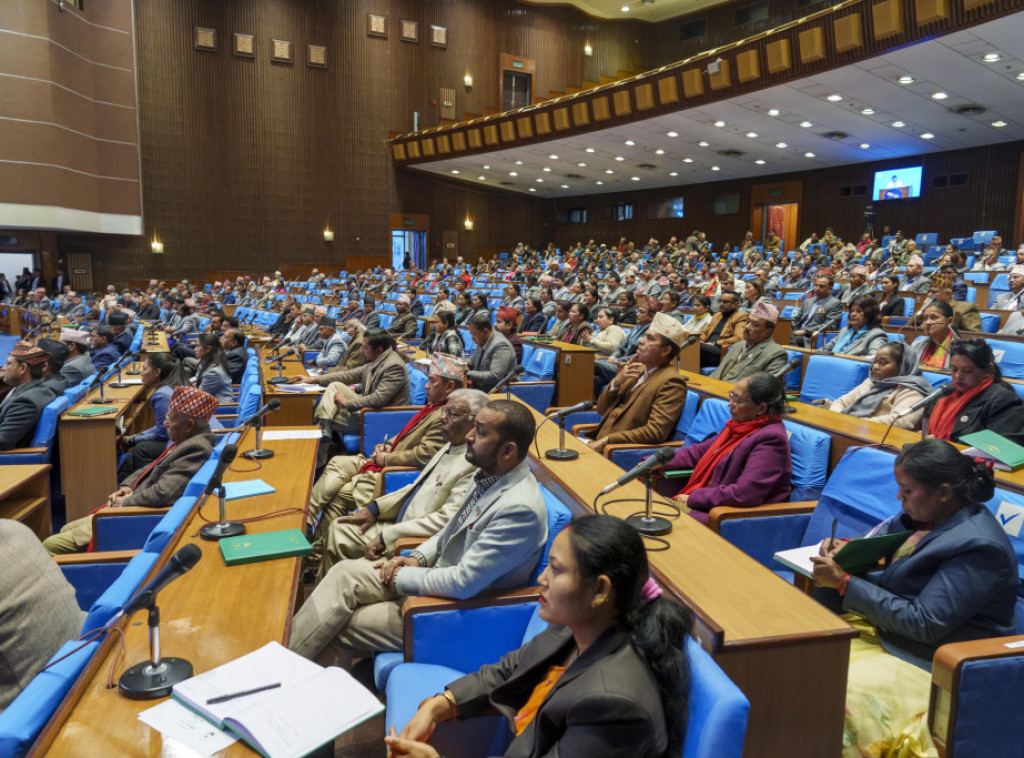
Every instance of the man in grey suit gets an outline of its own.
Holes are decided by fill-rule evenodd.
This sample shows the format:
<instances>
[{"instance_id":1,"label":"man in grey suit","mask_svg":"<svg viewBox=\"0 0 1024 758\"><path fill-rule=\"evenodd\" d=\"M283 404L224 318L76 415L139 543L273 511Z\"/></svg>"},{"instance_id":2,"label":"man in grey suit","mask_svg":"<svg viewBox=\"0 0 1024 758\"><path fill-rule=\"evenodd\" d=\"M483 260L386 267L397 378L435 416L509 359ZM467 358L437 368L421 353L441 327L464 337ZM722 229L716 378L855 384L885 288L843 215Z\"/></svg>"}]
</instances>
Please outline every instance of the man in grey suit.
<instances>
[{"instance_id":1,"label":"man in grey suit","mask_svg":"<svg viewBox=\"0 0 1024 758\"><path fill-rule=\"evenodd\" d=\"M745 377L758 372L776 373L784 368L788 357L786 351L775 342L772 335L779 316L779 310L769 303L758 303L752 310L743 331L743 340L732 346L711 377L734 383Z\"/></svg>"},{"instance_id":2,"label":"man in grey suit","mask_svg":"<svg viewBox=\"0 0 1024 758\"><path fill-rule=\"evenodd\" d=\"M837 329L843 310L841 301L832 295L833 280L829 275L815 277L812 297L803 301L798 316L793 320L792 345L800 347L815 347L818 335L822 332Z\"/></svg>"},{"instance_id":3,"label":"man in grey suit","mask_svg":"<svg viewBox=\"0 0 1024 758\"><path fill-rule=\"evenodd\" d=\"M241 380L248 361L248 353L245 347L245 336L239 329L229 328L222 331L221 341L228 364L228 373L233 384L239 384Z\"/></svg>"},{"instance_id":4,"label":"man in grey suit","mask_svg":"<svg viewBox=\"0 0 1024 758\"><path fill-rule=\"evenodd\" d=\"M62 328L60 339L69 348L69 355L61 368L61 374L67 378L68 386L73 388L95 372L94 365L88 351L91 343L89 331Z\"/></svg>"},{"instance_id":5,"label":"man in grey suit","mask_svg":"<svg viewBox=\"0 0 1024 758\"><path fill-rule=\"evenodd\" d=\"M470 367L467 375L470 382L475 388L488 392L517 365L515 353L511 344L505 336L493 328L489 316L484 313L479 313L470 318L468 323L470 335L477 347L470 359Z\"/></svg>"},{"instance_id":6,"label":"man in grey suit","mask_svg":"<svg viewBox=\"0 0 1024 758\"><path fill-rule=\"evenodd\" d=\"M316 368L321 370L335 366L344 355L346 347L345 340L337 331L335 319L324 315L320 320L318 326L318 336L322 342L319 355L313 360ZM304 345L300 345L301 354L310 348Z\"/></svg>"},{"instance_id":7,"label":"man in grey suit","mask_svg":"<svg viewBox=\"0 0 1024 758\"><path fill-rule=\"evenodd\" d=\"M1008 274L1008 280L1009 292L999 294L996 298L992 306L994 309L1019 311L1024 309L1024 265L1013 265Z\"/></svg>"},{"instance_id":8,"label":"man in grey suit","mask_svg":"<svg viewBox=\"0 0 1024 758\"><path fill-rule=\"evenodd\" d=\"M290 649L318 662L350 667L354 654L403 648L401 607L407 596L422 595L464 599L485 591L524 587L535 569L548 535L546 508L539 488L525 461L536 427L528 408L514 401L494 400L481 409L467 438L467 461L479 468L459 509L445 527L409 556L376 562L363 558L340 562L329 571L293 619Z\"/></svg>"},{"instance_id":9,"label":"man in grey suit","mask_svg":"<svg viewBox=\"0 0 1024 758\"><path fill-rule=\"evenodd\" d=\"M42 410L55 396L52 390L42 383L43 367L50 357L40 348L20 340L9 354L3 372L3 381L12 387L0 403L0 451L29 446Z\"/></svg>"},{"instance_id":10,"label":"man in grey suit","mask_svg":"<svg viewBox=\"0 0 1024 758\"><path fill-rule=\"evenodd\" d=\"M906 277L899 289L901 292L916 293L920 294L927 293L930 287L930 281L929 277L923 274L923 269L924 261L919 255L911 255L906 265Z\"/></svg>"}]
</instances>

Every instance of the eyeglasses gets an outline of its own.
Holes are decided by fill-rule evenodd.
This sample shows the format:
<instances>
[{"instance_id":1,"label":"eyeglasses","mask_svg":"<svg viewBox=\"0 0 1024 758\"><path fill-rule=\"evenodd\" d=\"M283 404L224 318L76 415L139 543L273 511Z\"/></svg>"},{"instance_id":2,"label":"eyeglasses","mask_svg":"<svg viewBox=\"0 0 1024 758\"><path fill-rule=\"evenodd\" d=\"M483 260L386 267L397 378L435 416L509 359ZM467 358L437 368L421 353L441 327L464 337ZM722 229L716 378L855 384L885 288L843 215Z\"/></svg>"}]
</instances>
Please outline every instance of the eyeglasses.
<instances>
[{"instance_id":1,"label":"eyeglasses","mask_svg":"<svg viewBox=\"0 0 1024 758\"><path fill-rule=\"evenodd\" d=\"M735 392L731 391L728 394L728 400L729 404L737 405L746 403L750 403L754 401L752 401L739 396Z\"/></svg>"},{"instance_id":2,"label":"eyeglasses","mask_svg":"<svg viewBox=\"0 0 1024 758\"><path fill-rule=\"evenodd\" d=\"M443 412L443 418L446 420L453 420L465 416L472 418L476 416L474 414L466 413L454 412L449 408L446 407Z\"/></svg>"}]
</instances>

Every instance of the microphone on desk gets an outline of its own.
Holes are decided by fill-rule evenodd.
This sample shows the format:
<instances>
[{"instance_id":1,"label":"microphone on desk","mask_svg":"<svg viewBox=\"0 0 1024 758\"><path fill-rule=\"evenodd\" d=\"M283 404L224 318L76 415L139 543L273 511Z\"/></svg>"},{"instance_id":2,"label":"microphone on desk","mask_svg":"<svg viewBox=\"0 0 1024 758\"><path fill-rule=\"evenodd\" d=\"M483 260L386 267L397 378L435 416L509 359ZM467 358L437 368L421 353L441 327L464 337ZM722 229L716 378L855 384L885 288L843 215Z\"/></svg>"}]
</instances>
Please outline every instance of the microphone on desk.
<instances>
[{"instance_id":1,"label":"microphone on desk","mask_svg":"<svg viewBox=\"0 0 1024 758\"><path fill-rule=\"evenodd\" d=\"M105 370L103 371L99 371L87 389L85 395L88 395L92 390L98 386L100 392L99 397L92 399L90 403L98 405L108 402L104 395L104 382L103 377Z\"/></svg>"},{"instance_id":2,"label":"microphone on desk","mask_svg":"<svg viewBox=\"0 0 1024 758\"><path fill-rule=\"evenodd\" d=\"M682 345L680 349L681 350L697 342L700 338L700 334L693 334L686 339Z\"/></svg>"},{"instance_id":3,"label":"microphone on desk","mask_svg":"<svg viewBox=\"0 0 1024 758\"><path fill-rule=\"evenodd\" d=\"M263 417L268 413L278 410L281 404L280 400L278 398L274 398L269 401L261 408L253 414L240 425L240 427L247 427Z\"/></svg>"},{"instance_id":4,"label":"microphone on desk","mask_svg":"<svg viewBox=\"0 0 1024 758\"><path fill-rule=\"evenodd\" d=\"M565 447L565 419L572 413L588 411L594 407L594 401L587 400L555 412L544 418L544 422L551 419L559 419L559 448L547 450L544 455L548 459L560 461L576 460L579 456L579 452Z\"/></svg>"},{"instance_id":5,"label":"microphone on desk","mask_svg":"<svg viewBox=\"0 0 1024 758\"><path fill-rule=\"evenodd\" d=\"M152 699L168 696L173 685L192 676L193 670L191 663L181 658L162 658L159 637L159 610L155 603L156 596L166 585L192 568L202 556L200 548L193 544L188 544L172 556L168 562L147 586L135 594L115 617L107 625L107 629L117 620L142 608L148 609L148 617L150 648L150 660L139 663L126 670L119 680L119 690L122 695L131 699Z\"/></svg>"},{"instance_id":6,"label":"microphone on desk","mask_svg":"<svg viewBox=\"0 0 1024 758\"><path fill-rule=\"evenodd\" d=\"M802 364L802 356L796 356L788 361L784 368L772 374L773 378L781 379L793 370L800 367Z\"/></svg>"},{"instance_id":7,"label":"microphone on desk","mask_svg":"<svg viewBox=\"0 0 1024 758\"><path fill-rule=\"evenodd\" d=\"M559 410L549 415L549 418L554 418L561 419L573 413L589 411L594 407L595 403L591 400L587 400Z\"/></svg>"},{"instance_id":8,"label":"microphone on desk","mask_svg":"<svg viewBox=\"0 0 1024 758\"><path fill-rule=\"evenodd\" d=\"M26 340L32 337L40 330L44 328L47 328L56 320L51 318L47 321L39 323L39 324L27 333L24 337Z\"/></svg>"},{"instance_id":9,"label":"microphone on desk","mask_svg":"<svg viewBox=\"0 0 1024 758\"><path fill-rule=\"evenodd\" d=\"M951 383L947 383L942 385L913 405L897 414L894 418L899 419L917 411L931 406L939 400L955 391L955 386Z\"/></svg>"},{"instance_id":10,"label":"microphone on desk","mask_svg":"<svg viewBox=\"0 0 1024 758\"><path fill-rule=\"evenodd\" d=\"M660 449L651 456L635 466L629 471L612 483L604 487L598 495L602 497L615 489L628 483L641 476L645 476L655 468L668 462L677 450L669 445Z\"/></svg>"},{"instance_id":11,"label":"microphone on desk","mask_svg":"<svg viewBox=\"0 0 1024 758\"><path fill-rule=\"evenodd\" d=\"M524 373L525 369L521 364L517 365L491 389L489 394L495 393L509 384L517 377Z\"/></svg>"},{"instance_id":12,"label":"microphone on desk","mask_svg":"<svg viewBox=\"0 0 1024 758\"><path fill-rule=\"evenodd\" d=\"M121 380L121 367L126 362L120 359L117 363L117 381L110 384L110 388L124 388L131 385L129 385ZM142 351L138 350L133 353L130 357L130 363L134 366L138 357ZM141 371L128 371L129 374L136 374L141 373Z\"/></svg>"},{"instance_id":13,"label":"microphone on desk","mask_svg":"<svg viewBox=\"0 0 1024 758\"><path fill-rule=\"evenodd\" d=\"M233 444L227 444L223 449L215 471L199 499L203 501L212 494L216 494L219 502L219 520L215 523L208 523L201 528L199 533L202 538L208 540L218 540L228 537L238 536L247 532L244 524L237 522L230 522L226 520L225 493L222 480L224 474L237 455L237 446Z\"/></svg>"},{"instance_id":14,"label":"microphone on desk","mask_svg":"<svg viewBox=\"0 0 1024 758\"><path fill-rule=\"evenodd\" d=\"M279 399L273 398L268 402L258 411L245 421L242 426L246 426L252 424L256 426L256 443L255 448L242 454L242 457L252 460L260 460L273 457L275 451L262 448L262 437L263 417L268 413L273 412L279 409L281 404Z\"/></svg>"}]
</instances>

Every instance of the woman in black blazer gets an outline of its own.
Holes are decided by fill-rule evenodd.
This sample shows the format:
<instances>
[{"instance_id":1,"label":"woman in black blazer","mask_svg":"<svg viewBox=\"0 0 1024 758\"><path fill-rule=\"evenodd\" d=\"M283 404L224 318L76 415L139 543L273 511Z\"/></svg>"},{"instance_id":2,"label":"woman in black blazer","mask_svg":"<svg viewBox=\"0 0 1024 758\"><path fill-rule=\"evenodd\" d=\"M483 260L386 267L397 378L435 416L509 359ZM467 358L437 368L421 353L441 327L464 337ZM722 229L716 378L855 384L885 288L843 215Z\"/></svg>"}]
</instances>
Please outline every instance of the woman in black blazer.
<instances>
[{"instance_id":1,"label":"woman in black blazer","mask_svg":"<svg viewBox=\"0 0 1024 758\"><path fill-rule=\"evenodd\" d=\"M905 302L902 294L899 290L899 276L895 274L888 274L879 278L882 289L879 298L880 318L896 316L901 317L905 315Z\"/></svg>"},{"instance_id":2,"label":"woman in black blazer","mask_svg":"<svg viewBox=\"0 0 1024 758\"><path fill-rule=\"evenodd\" d=\"M524 646L506 655L502 660L452 682L443 692L425 700L400 735L385 738L394 754L433 758L439 753L424 743L438 721L476 717L495 709L506 717L516 735L504 755L508 758L538 758L543 755L600 754L601 758L652 758L680 754L684 737L688 672L682 647L693 620L688 610L665 599L650 575L645 550L639 535L622 520L594 514L574 520L554 539L548 565L540 577L540 617L552 625Z\"/></svg>"}]
</instances>

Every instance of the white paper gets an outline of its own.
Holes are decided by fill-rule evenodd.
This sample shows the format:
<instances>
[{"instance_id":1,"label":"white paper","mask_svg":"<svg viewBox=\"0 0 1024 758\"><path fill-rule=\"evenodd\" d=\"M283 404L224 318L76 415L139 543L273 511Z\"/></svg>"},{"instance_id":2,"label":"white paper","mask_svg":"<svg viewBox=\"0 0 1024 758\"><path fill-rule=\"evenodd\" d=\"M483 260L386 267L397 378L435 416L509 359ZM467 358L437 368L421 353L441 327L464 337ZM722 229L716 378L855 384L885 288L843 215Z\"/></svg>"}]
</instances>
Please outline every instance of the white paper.
<instances>
[{"instance_id":1,"label":"white paper","mask_svg":"<svg viewBox=\"0 0 1024 758\"><path fill-rule=\"evenodd\" d=\"M162 734L165 739L173 739L204 757L210 756L237 741L236 737L229 732L221 730L171 698L164 702L140 713L138 717L141 721Z\"/></svg>"},{"instance_id":2,"label":"white paper","mask_svg":"<svg viewBox=\"0 0 1024 758\"><path fill-rule=\"evenodd\" d=\"M318 428L306 430L264 430L262 437L263 441L284 440L317 439L323 436L322 430Z\"/></svg>"},{"instance_id":3,"label":"white paper","mask_svg":"<svg viewBox=\"0 0 1024 758\"><path fill-rule=\"evenodd\" d=\"M128 385L142 385L142 378L134 378L126 377L121 379L121 383Z\"/></svg>"},{"instance_id":4,"label":"white paper","mask_svg":"<svg viewBox=\"0 0 1024 758\"><path fill-rule=\"evenodd\" d=\"M281 384L275 385L275 389L282 392L302 394L303 393L321 393L325 391L325 388L315 384L296 383L298 384Z\"/></svg>"},{"instance_id":5,"label":"white paper","mask_svg":"<svg viewBox=\"0 0 1024 758\"><path fill-rule=\"evenodd\" d=\"M426 366L431 366L433 361L429 358L420 358L415 360L416 363Z\"/></svg>"},{"instance_id":6,"label":"white paper","mask_svg":"<svg viewBox=\"0 0 1024 758\"><path fill-rule=\"evenodd\" d=\"M773 557L777 561L785 565L791 569L809 577L813 577L813 569L814 565L810 557L820 555L820 543L812 545L799 547L776 552Z\"/></svg>"}]
</instances>

